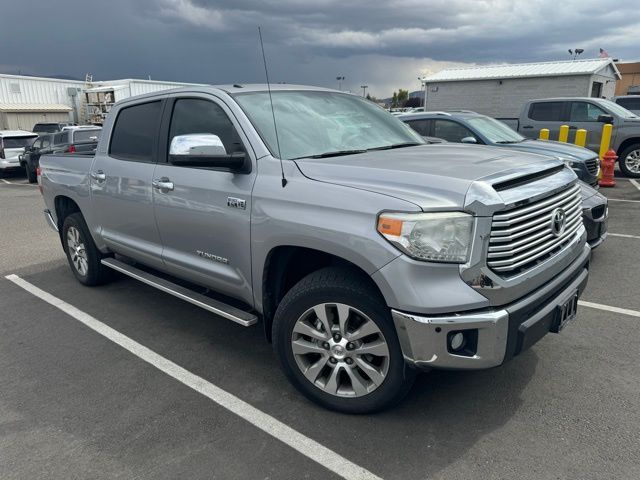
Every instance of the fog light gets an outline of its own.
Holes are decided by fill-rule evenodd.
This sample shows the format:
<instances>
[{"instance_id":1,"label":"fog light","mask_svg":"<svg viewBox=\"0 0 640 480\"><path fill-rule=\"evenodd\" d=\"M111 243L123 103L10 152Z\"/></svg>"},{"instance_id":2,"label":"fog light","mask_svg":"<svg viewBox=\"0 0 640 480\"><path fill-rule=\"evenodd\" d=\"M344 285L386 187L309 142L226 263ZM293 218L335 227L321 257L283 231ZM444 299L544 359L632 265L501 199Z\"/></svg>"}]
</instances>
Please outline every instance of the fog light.
<instances>
[{"instance_id":1,"label":"fog light","mask_svg":"<svg viewBox=\"0 0 640 480\"><path fill-rule=\"evenodd\" d=\"M454 334L450 337L450 344L451 350L456 351L461 349L464 345L464 341L465 339L463 333L459 332Z\"/></svg>"}]
</instances>

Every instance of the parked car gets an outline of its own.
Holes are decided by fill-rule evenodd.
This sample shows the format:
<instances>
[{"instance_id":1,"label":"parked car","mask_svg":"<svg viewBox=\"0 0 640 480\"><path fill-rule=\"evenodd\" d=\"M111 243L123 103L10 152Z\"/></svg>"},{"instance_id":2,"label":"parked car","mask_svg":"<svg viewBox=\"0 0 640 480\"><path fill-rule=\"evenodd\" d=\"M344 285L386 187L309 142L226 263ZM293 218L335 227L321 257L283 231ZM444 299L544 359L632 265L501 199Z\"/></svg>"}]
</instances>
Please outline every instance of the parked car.
<instances>
[{"instance_id":1,"label":"parked car","mask_svg":"<svg viewBox=\"0 0 640 480\"><path fill-rule=\"evenodd\" d=\"M573 145L554 141L544 141L527 139L496 119L470 111L435 112L427 112L403 115L398 117L422 135L436 136L450 142L484 145L539 154L556 158L565 162L568 167L572 168L583 183L581 191L583 203L583 218L587 231L587 240L592 248L599 246L606 237L608 216L607 199L593 189L598 187L599 159L595 153L587 149ZM589 188L585 183L595 188Z\"/></svg>"},{"instance_id":2,"label":"parked car","mask_svg":"<svg viewBox=\"0 0 640 480\"><path fill-rule=\"evenodd\" d=\"M38 138L36 133L20 130L0 130L0 178L7 170L15 170L21 167L19 158L24 152L26 147L28 147Z\"/></svg>"},{"instance_id":3,"label":"parked car","mask_svg":"<svg viewBox=\"0 0 640 480\"><path fill-rule=\"evenodd\" d=\"M50 133L39 134L39 136L32 145L25 147L24 153L19 156L20 165L24 168L29 183L36 183L37 179L36 175L36 171L39 163L39 159L42 154L52 153L54 150L54 134Z\"/></svg>"},{"instance_id":4,"label":"parked car","mask_svg":"<svg viewBox=\"0 0 640 480\"><path fill-rule=\"evenodd\" d=\"M551 138L557 138L560 126L564 124L569 125L570 130L587 129L587 147L595 152L599 151L603 123L613 123L613 128L611 140L611 148L617 152L619 167L625 175L636 178L640 177L640 117L620 105L609 100L585 97L586 98L559 98L529 101L523 106L517 129L523 136L536 139L541 128L546 128L550 130Z\"/></svg>"},{"instance_id":5,"label":"parked car","mask_svg":"<svg viewBox=\"0 0 640 480\"><path fill-rule=\"evenodd\" d=\"M247 327L260 320L288 379L305 395L328 408L355 413L376 411L400 400L409 389L416 368L477 369L497 366L522 352L549 332L559 332L575 315L577 300L587 283L590 252L580 214L580 189L575 173L558 160L522 152L451 144L429 145L396 118L361 97L325 89L292 85L252 86L192 87L129 98L112 106L95 155L47 154L40 159L40 179L49 225L58 231L73 274L85 286L104 282L114 269ZM201 287L225 296L203 295Z\"/></svg>"},{"instance_id":6,"label":"parked car","mask_svg":"<svg viewBox=\"0 0 640 480\"><path fill-rule=\"evenodd\" d=\"M630 111L636 115L640 115L640 95L627 95L623 96L618 96L613 98L614 102Z\"/></svg>"},{"instance_id":7,"label":"parked car","mask_svg":"<svg viewBox=\"0 0 640 480\"><path fill-rule=\"evenodd\" d=\"M61 131L65 127L69 126L78 125L71 122L40 122L35 124L32 130L35 133L53 133Z\"/></svg>"},{"instance_id":8,"label":"parked car","mask_svg":"<svg viewBox=\"0 0 640 480\"><path fill-rule=\"evenodd\" d=\"M97 146L103 127L95 126L75 127L66 127L60 132L54 134L53 144L55 153L71 153L76 152L80 153L89 152L93 152Z\"/></svg>"}]
</instances>

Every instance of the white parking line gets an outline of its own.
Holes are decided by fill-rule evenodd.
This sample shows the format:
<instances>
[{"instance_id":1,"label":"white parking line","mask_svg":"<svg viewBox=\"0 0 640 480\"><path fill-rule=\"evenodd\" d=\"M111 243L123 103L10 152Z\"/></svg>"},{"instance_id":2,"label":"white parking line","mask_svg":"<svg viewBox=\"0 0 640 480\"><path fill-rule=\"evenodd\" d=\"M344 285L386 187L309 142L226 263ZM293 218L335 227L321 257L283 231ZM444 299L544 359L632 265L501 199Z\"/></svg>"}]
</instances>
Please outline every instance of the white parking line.
<instances>
[{"instance_id":1,"label":"white parking line","mask_svg":"<svg viewBox=\"0 0 640 480\"><path fill-rule=\"evenodd\" d=\"M636 180L632 179L629 179L630 182L639 190L640 190L640 182L639 184Z\"/></svg>"},{"instance_id":2,"label":"white parking line","mask_svg":"<svg viewBox=\"0 0 640 480\"><path fill-rule=\"evenodd\" d=\"M577 302L582 306L602 310L632 316L640 318L640 311L638 311L622 308L605 305L586 301L580 300Z\"/></svg>"},{"instance_id":3,"label":"white parking line","mask_svg":"<svg viewBox=\"0 0 640 480\"><path fill-rule=\"evenodd\" d=\"M609 232L608 234L609 236L626 238L639 239L640 239L640 236L625 234L621 234L611 233Z\"/></svg>"},{"instance_id":4,"label":"white parking line","mask_svg":"<svg viewBox=\"0 0 640 480\"><path fill-rule=\"evenodd\" d=\"M44 291L16 275L7 275L5 278L37 297L62 311L151 365L201 394L312 460L341 477L350 480L382 480L378 476L350 461L340 455L242 400L165 358L68 303Z\"/></svg>"},{"instance_id":5,"label":"white parking line","mask_svg":"<svg viewBox=\"0 0 640 480\"><path fill-rule=\"evenodd\" d=\"M5 179L0 179L2 182L9 185L22 186L37 187L37 184L20 183L16 183L8 181Z\"/></svg>"},{"instance_id":6,"label":"white parking line","mask_svg":"<svg viewBox=\"0 0 640 480\"><path fill-rule=\"evenodd\" d=\"M640 200L630 200L624 199L608 198L607 196L607 200L610 201L626 202L635 203L640 203Z\"/></svg>"}]
</instances>

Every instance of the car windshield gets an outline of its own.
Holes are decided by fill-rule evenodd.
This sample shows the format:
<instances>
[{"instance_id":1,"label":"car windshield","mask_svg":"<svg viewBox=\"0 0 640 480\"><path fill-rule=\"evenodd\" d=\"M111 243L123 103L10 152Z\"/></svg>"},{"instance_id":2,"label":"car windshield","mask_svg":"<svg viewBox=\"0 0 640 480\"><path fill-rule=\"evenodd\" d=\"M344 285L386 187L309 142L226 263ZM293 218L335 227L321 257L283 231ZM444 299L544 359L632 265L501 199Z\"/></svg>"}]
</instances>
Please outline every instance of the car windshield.
<instances>
[{"instance_id":1,"label":"car windshield","mask_svg":"<svg viewBox=\"0 0 640 480\"><path fill-rule=\"evenodd\" d=\"M20 136L18 137L1 137L2 141L3 147L8 149L13 148L22 148L30 146L34 143L38 136Z\"/></svg>"},{"instance_id":2,"label":"car windshield","mask_svg":"<svg viewBox=\"0 0 640 480\"><path fill-rule=\"evenodd\" d=\"M599 102L602 106L606 108L611 112L621 117L626 118L638 118L638 116L632 112L620 105L609 100L602 99Z\"/></svg>"},{"instance_id":3,"label":"car windshield","mask_svg":"<svg viewBox=\"0 0 640 480\"><path fill-rule=\"evenodd\" d=\"M525 138L502 122L499 121L490 117L474 117L467 120L467 121L471 126L485 137L492 143L517 143L522 142Z\"/></svg>"},{"instance_id":4,"label":"car windshield","mask_svg":"<svg viewBox=\"0 0 640 480\"><path fill-rule=\"evenodd\" d=\"M32 131L38 133L53 133L59 131L60 129L58 124L36 124L33 129Z\"/></svg>"},{"instance_id":5,"label":"car windshield","mask_svg":"<svg viewBox=\"0 0 640 480\"><path fill-rule=\"evenodd\" d=\"M408 126L371 102L355 95L320 91L272 91L273 113L267 91L234 94L235 99L250 119L274 156L278 157L278 150L282 159L296 159L300 158L345 155L374 149L395 148L426 143L423 139ZM274 129L274 115L276 121L279 145L279 150Z\"/></svg>"}]
</instances>

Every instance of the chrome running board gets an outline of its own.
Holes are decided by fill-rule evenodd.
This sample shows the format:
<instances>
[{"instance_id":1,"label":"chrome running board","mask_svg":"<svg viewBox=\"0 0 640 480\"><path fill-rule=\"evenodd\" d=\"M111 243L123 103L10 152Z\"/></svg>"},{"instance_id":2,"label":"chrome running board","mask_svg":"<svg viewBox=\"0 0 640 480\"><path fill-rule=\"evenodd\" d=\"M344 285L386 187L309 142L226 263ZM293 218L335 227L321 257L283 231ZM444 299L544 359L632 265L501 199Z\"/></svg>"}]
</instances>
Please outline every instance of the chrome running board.
<instances>
[{"instance_id":1,"label":"chrome running board","mask_svg":"<svg viewBox=\"0 0 640 480\"><path fill-rule=\"evenodd\" d=\"M106 266L121 273L174 296L222 317L246 327L253 325L258 322L257 316L221 302L171 282L113 258L105 258L100 261Z\"/></svg>"}]
</instances>

